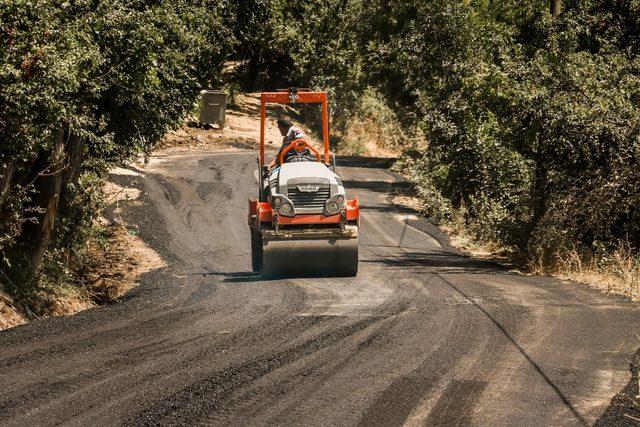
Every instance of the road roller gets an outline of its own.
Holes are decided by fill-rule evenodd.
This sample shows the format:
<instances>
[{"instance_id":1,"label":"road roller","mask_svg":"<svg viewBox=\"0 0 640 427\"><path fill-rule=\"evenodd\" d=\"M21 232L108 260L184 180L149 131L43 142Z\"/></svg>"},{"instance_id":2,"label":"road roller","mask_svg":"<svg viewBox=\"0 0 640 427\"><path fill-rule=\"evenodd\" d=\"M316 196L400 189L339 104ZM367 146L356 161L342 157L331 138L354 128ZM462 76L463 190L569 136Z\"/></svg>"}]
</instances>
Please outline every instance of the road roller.
<instances>
[{"instance_id":1,"label":"road roller","mask_svg":"<svg viewBox=\"0 0 640 427\"><path fill-rule=\"evenodd\" d=\"M249 199L248 221L251 237L252 269L265 277L284 276L356 276L358 268L359 205L357 197L349 198L340 178L335 172L335 157L329 148L329 122L327 92L291 88L261 94L261 114L258 180L257 196ZM319 150L305 138L295 139L280 150L271 165L265 162L265 142L266 108L271 104L320 104L322 108L322 134L323 148ZM297 154L305 154L298 156L287 156L292 149ZM286 161L291 157L295 157L296 161Z\"/></svg>"}]
</instances>

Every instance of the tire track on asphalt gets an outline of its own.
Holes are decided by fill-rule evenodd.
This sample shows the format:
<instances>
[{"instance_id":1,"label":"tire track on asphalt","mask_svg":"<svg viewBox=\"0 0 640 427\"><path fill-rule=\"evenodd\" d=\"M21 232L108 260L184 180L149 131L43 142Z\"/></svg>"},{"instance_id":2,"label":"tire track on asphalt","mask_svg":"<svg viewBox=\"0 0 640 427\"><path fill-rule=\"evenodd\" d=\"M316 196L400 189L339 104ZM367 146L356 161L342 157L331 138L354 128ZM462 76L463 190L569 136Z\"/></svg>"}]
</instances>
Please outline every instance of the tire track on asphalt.
<instances>
[{"instance_id":1,"label":"tire track on asphalt","mask_svg":"<svg viewBox=\"0 0 640 427\"><path fill-rule=\"evenodd\" d=\"M639 319L636 306L584 289L581 296L546 279L525 279L502 275L493 267L444 251L398 219L385 191L395 188L390 173L358 166L344 173L363 203L361 275L356 279L262 281L249 271L247 223L237 213L246 211L246 195L255 193L252 173L255 154L249 151L223 154L202 153L168 156L154 163L140 183L155 190L139 198L145 205L127 207L133 219L140 222L140 235L171 262L171 268L145 276L142 285L119 304L85 312L77 317L36 322L1 334L0 362L3 385L1 421L2 425L127 423L132 424L212 423L343 424L389 422L396 424L459 423L576 423L574 416L536 369L536 364L579 413L586 403L606 401L615 387L636 387L625 378L612 379L606 390L593 382L600 377L573 375L578 360L597 367L598 350L605 349L607 369L619 369L631 346L628 342ZM527 299L550 306L551 320L535 312L533 325L520 309L531 307ZM551 355L533 349L559 343L578 350L571 354L561 348ZM535 390L534 402L521 398L529 387ZM505 376L512 381L502 388L490 388ZM224 179L233 193L213 181ZM579 330L562 324L579 320ZM588 420L598 416L596 412L581 413ZM185 272L183 281L170 275ZM153 181L166 178L166 187ZM436 273L451 283L442 283ZM590 344L588 337L602 341ZM526 409L528 418L518 418Z\"/></svg>"},{"instance_id":2,"label":"tire track on asphalt","mask_svg":"<svg viewBox=\"0 0 640 427\"><path fill-rule=\"evenodd\" d=\"M344 326L325 332L318 337L292 348L256 359L243 364L231 366L206 377L157 402L130 418L125 420L124 425L148 425L184 423L191 423L205 419L221 411L229 402L234 392L271 372L289 364L296 360L309 355L332 345L367 328L381 319L371 318L362 320L354 324ZM316 320L307 318L312 321Z\"/></svg>"}]
</instances>

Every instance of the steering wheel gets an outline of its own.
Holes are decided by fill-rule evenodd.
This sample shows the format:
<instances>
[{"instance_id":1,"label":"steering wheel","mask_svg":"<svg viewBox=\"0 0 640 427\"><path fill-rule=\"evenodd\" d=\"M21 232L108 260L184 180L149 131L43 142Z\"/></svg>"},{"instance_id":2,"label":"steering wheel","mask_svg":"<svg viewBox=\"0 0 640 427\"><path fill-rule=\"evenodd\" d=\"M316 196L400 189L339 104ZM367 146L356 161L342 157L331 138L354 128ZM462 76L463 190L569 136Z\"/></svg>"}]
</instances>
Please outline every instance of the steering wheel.
<instances>
[{"instance_id":1,"label":"steering wheel","mask_svg":"<svg viewBox=\"0 0 640 427\"><path fill-rule=\"evenodd\" d=\"M306 141L302 139L296 139L289 144L279 155L279 164L281 165L283 164L285 155L290 151L294 149L298 152L302 152L305 149L309 149L316 157L316 159L319 163L321 160L321 154L313 147Z\"/></svg>"}]
</instances>

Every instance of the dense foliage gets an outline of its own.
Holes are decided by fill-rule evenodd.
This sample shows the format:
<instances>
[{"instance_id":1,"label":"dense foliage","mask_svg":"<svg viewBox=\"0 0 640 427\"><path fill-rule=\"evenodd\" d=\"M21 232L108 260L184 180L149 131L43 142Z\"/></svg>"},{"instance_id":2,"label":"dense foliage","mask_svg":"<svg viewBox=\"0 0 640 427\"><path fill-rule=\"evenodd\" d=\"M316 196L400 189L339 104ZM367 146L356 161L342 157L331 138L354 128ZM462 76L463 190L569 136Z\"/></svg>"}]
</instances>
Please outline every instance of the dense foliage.
<instances>
[{"instance_id":1,"label":"dense foliage","mask_svg":"<svg viewBox=\"0 0 640 427\"><path fill-rule=\"evenodd\" d=\"M590 249L624 241L637 248L640 244L640 59L640 3L636 0L533 0L528 2L484 0L438 2L431 0L384 1L380 0L134 0L5 0L0 3L0 247L5 267L20 254L36 266L49 243L71 245L82 225L92 221L98 199L89 191L108 165L151 149L166 130L186 114L201 87L219 83L221 65L228 60L238 64L237 82L250 90L288 85L321 87L332 92L334 124L344 127L357 115L378 123L377 134L387 129L393 146L404 148L403 170L410 172L428 215L443 220L460 215L477 237L513 246L533 259L551 259L556 252L575 245ZM414 146L415 135L425 136L429 145Z\"/></svg>"},{"instance_id":2,"label":"dense foliage","mask_svg":"<svg viewBox=\"0 0 640 427\"><path fill-rule=\"evenodd\" d=\"M265 64L264 73L300 85L320 85L333 90L339 103L333 114L343 119L359 111L358 98L372 89L382 94L406 130L404 169L411 171L427 212L434 218L447 219L456 211L479 238L514 246L533 258L549 258L558 251L574 245L589 247L626 240L636 247L640 244L640 89L639 66L640 2L621 0L607 2L598 0L544 1L467 1L463 2L334 0L330 1L260 1L262 14L269 17L271 33L260 37L258 45L273 58L281 58L277 64ZM412 136L417 132L428 136L429 148L414 150ZM551 3L561 6L557 17L551 15Z\"/></svg>"},{"instance_id":3,"label":"dense foliage","mask_svg":"<svg viewBox=\"0 0 640 427\"><path fill-rule=\"evenodd\" d=\"M561 15L553 21L543 5L529 10L525 7L499 8L483 5L454 5L444 8L423 3L412 12L412 25L404 26L390 51L401 56L399 67L393 66L393 71L400 74L404 88L391 88L396 93L400 90L403 105L416 114L415 123L427 131L431 144L428 150L414 159L417 176L438 189L456 209L464 207L468 221L479 236L516 245L533 256L544 256L574 243L589 246L597 242L630 239L636 247L640 242L639 118L640 82L637 56L624 39L635 37L638 28L609 26L603 22L613 14L603 4L567 3Z\"/></svg>"},{"instance_id":4,"label":"dense foliage","mask_svg":"<svg viewBox=\"0 0 640 427\"><path fill-rule=\"evenodd\" d=\"M0 148L0 250L4 272L13 267L12 273L35 272L50 244L67 246L80 239L78 232L95 218L99 180L93 178L103 173L109 165L150 150L169 128L177 123L191 109L200 89L218 83L221 66L229 54L234 39L223 22L228 14L225 2L201 0L156 1L90 0L5 0L0 3L0 126L2 138ZM14 273L14 281L27 280Z\"/></svg>"}]
</instances>

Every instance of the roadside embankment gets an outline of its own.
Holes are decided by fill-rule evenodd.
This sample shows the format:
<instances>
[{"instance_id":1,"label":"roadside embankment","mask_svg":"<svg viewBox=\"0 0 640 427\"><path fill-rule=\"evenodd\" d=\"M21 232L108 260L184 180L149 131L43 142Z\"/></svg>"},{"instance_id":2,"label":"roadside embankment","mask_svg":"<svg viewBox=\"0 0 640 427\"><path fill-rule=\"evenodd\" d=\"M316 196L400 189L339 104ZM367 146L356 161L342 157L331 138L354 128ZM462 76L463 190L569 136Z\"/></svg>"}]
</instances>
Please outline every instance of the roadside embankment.
<instances>
[{"instance_id":1,"label":"roadside embankment","mask_svg":"<svg viewBox=\"0 0 640 427\"><path fill-rule=\"evenodd\" d=\"M121 206L126 203L135 204L140 194L140 189L123 187L112 181L117 175L137 173L127 169L115 168L110 171L110 178L105 181L103 187L105 201L104 212L92 225L86 241L74 251L60 251L54 254L49 253L44 264L45 268L36 276L31 286L20 294L11 294L4 291L8 277L0 283L0 330L7 329L37 318L75 314L80 311L116 301L136 285L141 274L164 266L164 260L137 236L137 225L125 223L120 214Z\"/></svg>"}]
</instances>

